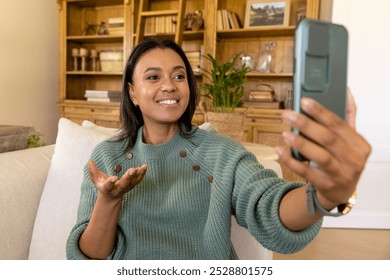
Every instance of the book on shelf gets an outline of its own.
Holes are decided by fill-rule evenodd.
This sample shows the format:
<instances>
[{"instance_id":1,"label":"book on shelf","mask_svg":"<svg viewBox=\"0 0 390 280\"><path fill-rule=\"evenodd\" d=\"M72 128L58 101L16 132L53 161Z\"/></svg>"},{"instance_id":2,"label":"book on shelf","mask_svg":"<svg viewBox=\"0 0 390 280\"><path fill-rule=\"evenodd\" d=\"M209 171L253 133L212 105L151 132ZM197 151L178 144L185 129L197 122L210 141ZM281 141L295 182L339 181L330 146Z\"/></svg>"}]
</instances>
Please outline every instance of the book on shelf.
<instances>
[{"instance_id":1,"label":"book on shelf","mask_svg":"<svg viewBox=\"0 0 390 280\"><path fill-rule=\"evenodd\" d=\"M88 97L87 100L89 102L120 102L121 100L120 98L100 97Z\"/></svg>"},{"instance_id":2,"label":"book on shelf","mask_svg":"<svg viewBox=\"0 0 390 280\"><path fill-rule=\"evenodd\" d=\"M118 17L116 18L108 18L108 26L111 27L124 27L124 18L122 17Z\"/></svg>"},{"instance_id":3,"label":"book on shelf","mask_svg":"<svg viewBox=\"0 0 390 280\"><path fill-rule=\"evenodd\" d=\"M222 10L217 10L217 30L223 30L222 15Z\"/></svg>"},{"instance_id":4,"label":"book on shelf","mask_svg":"<svg viewBox=\"0 0 390 280\"><path fill-rule=\"evenodd\" d=\"M109 97L110 98L116 98L121 96L121 91L103 90L85 90L85 97L90 97L105 98Z\"/></svg>"},{"instance_id":5,"label":"book on shelf","mask_svg":"<svg viewBox=\"0 0 390 280\"><path fill-rule=\"evenodd\" d=\"M224 9L220 10L217 10L217 30L224 30L237 29L241 27L241 26L237 13L231 11L229 10Z\"/></svg>"},{"instance_id":6,"label":"book on shelf","mask_svg":"<svg viewBox=\"0 0 390 280\"><path fill-rule=\"evenodd\" d=\"M201 51L187 51L185 53L189 62L191 66L193 71L196 72L200 72L201 58Z\"/></svg>"},{"instance_id":7,"label":"book on shelf","mask_svg":"<svg viewBox=\"0 0 390 280\"><path fill-rule=\"evenodd\" d=\"M232 29L237 29L241 28L241 24L237 13L233 12L230 12L232 24Z\"/></svg>"},{"instance_id":8,"label":"book on shelf","mask_svg":"<svg viewBox=\"0 0 390 280\"><path fill-rule=\"evenodd\" d=\"M85 94L84 97L88 100L86 101L97 102L120 102L121 98L121 91L100 90L85 90Z\"/></svg>"},{"instance_id":9,"label":"book on shelf","mask_svg":"<svg viewBox=\"0 0 390 280\"><path fill-rule=\"evenodd\" d=\"M145 25L144 32L145 34L164 33L175 33L176 29L176 24L177 16L175 15L169 15L167 16L157 16L147 17L145 20Z\"/></svg>"},{"instance_id":10,"label":"book on shelf","mask_svg":"<svg viewBox=\"0 0 390 280\"><path fill-rule=\"evenodd\" d=\"M124 18L122 17L118 17L116 18L109 18L108 21L108 30L110 35L123 35L124 33Z\"/></svg>"}]
</instances>

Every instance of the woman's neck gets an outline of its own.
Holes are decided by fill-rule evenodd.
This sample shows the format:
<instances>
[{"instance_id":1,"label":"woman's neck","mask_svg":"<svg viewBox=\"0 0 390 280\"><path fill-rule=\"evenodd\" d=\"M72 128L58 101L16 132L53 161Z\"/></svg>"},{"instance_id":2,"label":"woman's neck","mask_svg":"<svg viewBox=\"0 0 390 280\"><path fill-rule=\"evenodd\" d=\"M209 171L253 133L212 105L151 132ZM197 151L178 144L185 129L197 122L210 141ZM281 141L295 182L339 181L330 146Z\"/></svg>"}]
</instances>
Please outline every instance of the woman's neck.
<instances>
[{"instance_id":1,"label":"woman's neck","mask_svg":"<svg viewBox=\"0 0 390 280\"><path fill-rule=\"evenodd\" d=\"M161 144L165 143L169 141L176 135L179 130L179 126L176 124L172 125L168 125L164 124L165 125L153 125L153 127L145 125L144 125L142 133L143 133L143 142L147 144L155 144L153 145Z\"/></svg>"}]
</instances>

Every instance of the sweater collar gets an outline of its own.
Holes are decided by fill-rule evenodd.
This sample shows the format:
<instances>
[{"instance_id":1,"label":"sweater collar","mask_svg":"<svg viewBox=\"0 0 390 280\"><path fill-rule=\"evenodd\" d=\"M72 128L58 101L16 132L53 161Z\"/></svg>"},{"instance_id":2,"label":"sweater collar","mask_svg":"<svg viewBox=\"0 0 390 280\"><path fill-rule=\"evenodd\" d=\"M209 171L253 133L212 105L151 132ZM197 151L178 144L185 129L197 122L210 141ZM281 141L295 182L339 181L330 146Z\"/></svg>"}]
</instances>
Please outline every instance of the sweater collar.
<instances>
[{"instance_id":1,"label":"sweater collar","mask_svg":"<svg viewBox=\"0 0 390 280\"><path fill-rule=\"evenodd\" d=\"M148 159L167 158L173 154L177 154L177 151L183 149L188 142L181 134L179 131L172 139L165 143L161 144L147 144L143 142L143 135L142 131L143 127L140 127L138 131L136 143L133 149L133 153L138 153L143 158Z\"/></svg>"}]
</instances>

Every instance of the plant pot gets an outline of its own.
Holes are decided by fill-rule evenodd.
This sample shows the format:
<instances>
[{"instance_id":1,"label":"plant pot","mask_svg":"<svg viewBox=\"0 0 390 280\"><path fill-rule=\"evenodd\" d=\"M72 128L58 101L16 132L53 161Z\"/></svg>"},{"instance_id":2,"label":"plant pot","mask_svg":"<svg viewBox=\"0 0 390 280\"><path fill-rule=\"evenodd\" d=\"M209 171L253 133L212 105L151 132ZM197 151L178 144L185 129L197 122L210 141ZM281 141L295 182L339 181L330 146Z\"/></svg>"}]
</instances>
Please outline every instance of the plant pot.
<instances>
[{"instance_id":1,"label":"plant pot","mask_svg":"<svg viewBox=\"0 0 390 280\"><path fill-rule=\"evenodd\" d=\"M244 130L243 127L245 119L248 109L246 108L237 108L235 112L230 113L210 111L206 111L205 107L200 106L204 116L204 121L210 123L213 129L214 129L219 133L227 136L237 140L238 141L243 141Z\"/></svg>"}]
</instances>

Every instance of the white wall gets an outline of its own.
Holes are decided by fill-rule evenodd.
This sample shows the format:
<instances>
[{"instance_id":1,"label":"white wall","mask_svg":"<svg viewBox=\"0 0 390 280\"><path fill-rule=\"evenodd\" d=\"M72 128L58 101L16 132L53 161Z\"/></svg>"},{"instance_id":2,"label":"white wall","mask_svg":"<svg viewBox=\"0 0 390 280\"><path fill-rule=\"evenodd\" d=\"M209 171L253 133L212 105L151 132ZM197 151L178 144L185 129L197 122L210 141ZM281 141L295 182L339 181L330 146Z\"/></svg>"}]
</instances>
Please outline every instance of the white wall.
<instances>
[{"instance_id":1,"label":"white wall","mask_svg":"<svg viewBox=\"0 0 390 280\"><path fill-rule=\"evenodd\" d=\"M38 130L44 135L44 139L47 144L54 143L57 131L58 116L56 104L58 93L58 10L56 0L14 0L10 1L0 0L0 125L16 125L31 126Z\"/></svg>"},{"instance_id":2,"label":"white wall","mask_svg":"<svg viewBox=\"0 0 390 280\"><path fill-rule=\"evenodd\" d=\"M359 185L357 205L350 214L344 217L335 219L329 218L325 219L325 226L337 227L374 228L385 228L390 229L390 104L390 92L389 88L390 72L390 0L372 0L368 1L358 0L333 0L333 22L345 25L349 31L349 72L348 79L349 85L355 97L358 106L357 127L359 132L367 138L373 147L373 151Z\"/></svg>"}]
</instances>

